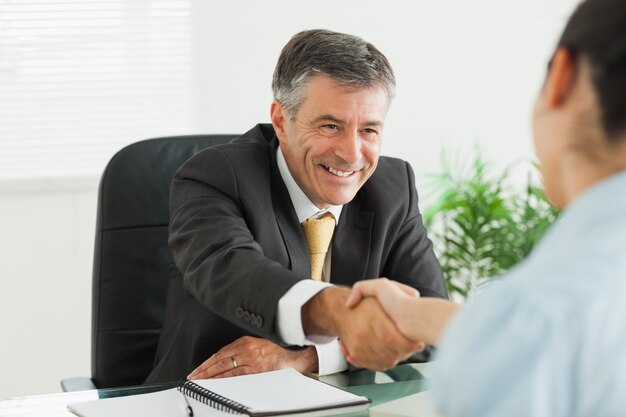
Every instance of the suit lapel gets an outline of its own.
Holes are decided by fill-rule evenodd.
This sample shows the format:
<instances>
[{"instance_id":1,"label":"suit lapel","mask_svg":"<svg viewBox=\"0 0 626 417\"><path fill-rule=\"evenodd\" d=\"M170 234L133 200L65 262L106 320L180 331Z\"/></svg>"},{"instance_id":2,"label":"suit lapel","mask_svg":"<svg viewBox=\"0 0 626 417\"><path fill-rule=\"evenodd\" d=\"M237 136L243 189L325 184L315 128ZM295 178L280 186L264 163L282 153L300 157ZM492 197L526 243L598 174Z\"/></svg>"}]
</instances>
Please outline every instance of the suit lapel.
<instances>
[{"instance_id":1,"label":"suit lapel","mask_svg":"<svg viewBox=\"0 0 626 417\"><path fill-rule=\"evenodd\" d=\"M365 278L369 259L374 212L362 210L362 206L356 197L352 202L344 206L341 217L333 238L331 265L331 283L350 286L355 282Z\"/></svg>"},{"instance_id":2,"label":"suit lapel","mask_svg":"<svg viewBox=\"0 0 626 417\"><path fill-rule=\"evenodd\" d=\"M293 271L306 277L310 277L310 260L305 239L287 189L283 181L279 171L276 159L276 138L274 138L269 145L270 170L271 180L272 200L275 216L289 257L290 269Z\"/></svg>"}]
</instances>

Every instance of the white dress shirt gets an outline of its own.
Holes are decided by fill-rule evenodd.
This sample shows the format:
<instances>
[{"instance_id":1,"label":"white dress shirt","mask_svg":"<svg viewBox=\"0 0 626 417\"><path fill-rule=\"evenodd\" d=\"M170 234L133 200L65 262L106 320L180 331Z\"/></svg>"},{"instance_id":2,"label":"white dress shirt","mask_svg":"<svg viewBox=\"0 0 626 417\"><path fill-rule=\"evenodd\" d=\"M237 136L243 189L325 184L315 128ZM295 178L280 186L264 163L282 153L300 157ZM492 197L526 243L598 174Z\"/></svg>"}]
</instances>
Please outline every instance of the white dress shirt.
<instances>
[{"instance_id":1,"label":"white dress shirt","mask_svg":"<svg viewBox=\"0 0 626 417\"><path fill-rule=\"evenodd\" d=\"M306 337L303 330L301 318L301 308L305 303L323 289L332 284L311 280L300 281L287 291L279 301L276 321L278 333L283 341L292 345L314 345L316 349L318 358L318 375L326 375L342 371L348 368L345 358L340 350L337 337L319 336L312 336ZM297 216L300 223L308 218L328 211L333 215L337 224L342 210L342 206L332 206L327 209L321 210L314 204L310 200L299 187L290 172L279 146L277 151L277 162L280 174L286 186ZM323 277L330 277L331 250L329 251L325 259Z\"/></svg>"},{"instance_id":2,"label":"white dress shirt","mask_svg":"<svg viewBox=\"0 0 626 417\"><path fill-rule=\"evenodd\" d=\"M432 379L432 397L438 411L447 416L482 417L571 417L626 416L626 190L626 171L604 180L588 189L567 207L561 217L527 259L504 277L482 289L470 303L456 315L442 337Z\"/></svg>"}]
</instances>

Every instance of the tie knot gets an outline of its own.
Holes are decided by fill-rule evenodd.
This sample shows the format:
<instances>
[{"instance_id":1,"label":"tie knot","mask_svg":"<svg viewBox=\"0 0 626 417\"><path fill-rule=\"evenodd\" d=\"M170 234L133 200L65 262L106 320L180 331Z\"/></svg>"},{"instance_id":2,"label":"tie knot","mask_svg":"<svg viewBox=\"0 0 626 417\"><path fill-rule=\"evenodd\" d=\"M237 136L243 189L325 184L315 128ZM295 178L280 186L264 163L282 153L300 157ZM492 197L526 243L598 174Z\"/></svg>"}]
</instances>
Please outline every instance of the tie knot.
<instances>
[{"instance_id":1,"label":"tie knot","mask_svg":"<svg viewBox=\"0 0 626 417\"><path fill-rule=\"evenodd\" d=\"M309 251L311 254L326 253L328 249L335 227L335 220L332 214L326 213L318 218L309 218L302 222L302 226Z\"/></svg>"},{"instance_id":2,"label":"tie knot","mask_svg":"<svg viewBox=\"0 0 626 417\"><path fill-rule=\"evenodd\" d=\"M306 244L309 248L309 254L311 258L311 278L318 281L322 280L324 265L324 260L328 251L328 247L335 231L335 219L331 213L327 213L315 219L311 217L302 222L302 229L306 240Z\"/></svg>"}]
</instances>

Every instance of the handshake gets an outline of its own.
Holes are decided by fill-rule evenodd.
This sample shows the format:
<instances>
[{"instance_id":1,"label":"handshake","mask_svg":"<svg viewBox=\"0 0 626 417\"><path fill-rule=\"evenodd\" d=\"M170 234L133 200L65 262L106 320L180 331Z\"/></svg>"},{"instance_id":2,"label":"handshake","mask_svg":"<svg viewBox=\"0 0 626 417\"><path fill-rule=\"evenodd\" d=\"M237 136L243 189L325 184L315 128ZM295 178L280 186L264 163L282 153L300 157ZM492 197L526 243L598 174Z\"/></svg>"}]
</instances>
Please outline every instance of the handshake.
<instances>
[{"instance_id":1,"label":"handshake","mask_svg":"<svg viewBox=\"0 0 626 417\"><path fill-rule=\"evenodd\" d=\"M307 335L317 334L334 335L339 337L343 352L349 362L356 366L376 370L385 370L395 366L399 362L424 349L427 343L435 346L448 320L458 310L458 305L443 299L429 298L420 298L419 292L413 288L385 278L357 282L352 289L341 287L330 287L323 290L303 306L302 315L303 327Z\"/></svg>"}]
</instances>

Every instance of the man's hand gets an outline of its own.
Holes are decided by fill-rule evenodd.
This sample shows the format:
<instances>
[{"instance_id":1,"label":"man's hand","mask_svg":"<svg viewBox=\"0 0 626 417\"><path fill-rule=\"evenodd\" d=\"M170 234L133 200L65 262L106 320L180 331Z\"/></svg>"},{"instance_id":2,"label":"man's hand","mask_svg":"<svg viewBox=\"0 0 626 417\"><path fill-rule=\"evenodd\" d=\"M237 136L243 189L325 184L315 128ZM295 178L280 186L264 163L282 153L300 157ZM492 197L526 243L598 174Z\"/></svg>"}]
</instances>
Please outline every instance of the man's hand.
<instances>
[{"instance_id":1,"label":"man's hand","mask_svg":"<svg viewBox=\"0 0 626 417\"><path fill-rule=\"evenodd\" d=\"M375 298L369 297L362 300L354 307L350 308L346 307L346 302L350 293L350 289L338 287L330 287L323 290L305 304L302 311L303 325L306 335L317 334L338 335L345 355L348 361L357 366L375 370L385 370L394 366L400 361L407 358L413 353L424 349L424 344L410 340L400 333L392 321Z\"/></svg>"},{"instance_id":2,"label":"man's hand","mask_svg":"<svg viewBox=\"0 0 626 417\"><path fill-rule=\"evenodd\" d=\"M317 372L318 368L317 352L313 346L300 350L287 350L265 339L247 336L243 336L218 351L194 370L187 378L191 379L200 379L219 378L258 373L292 367L301 372Z\"/></svg>"}]
</instances>

